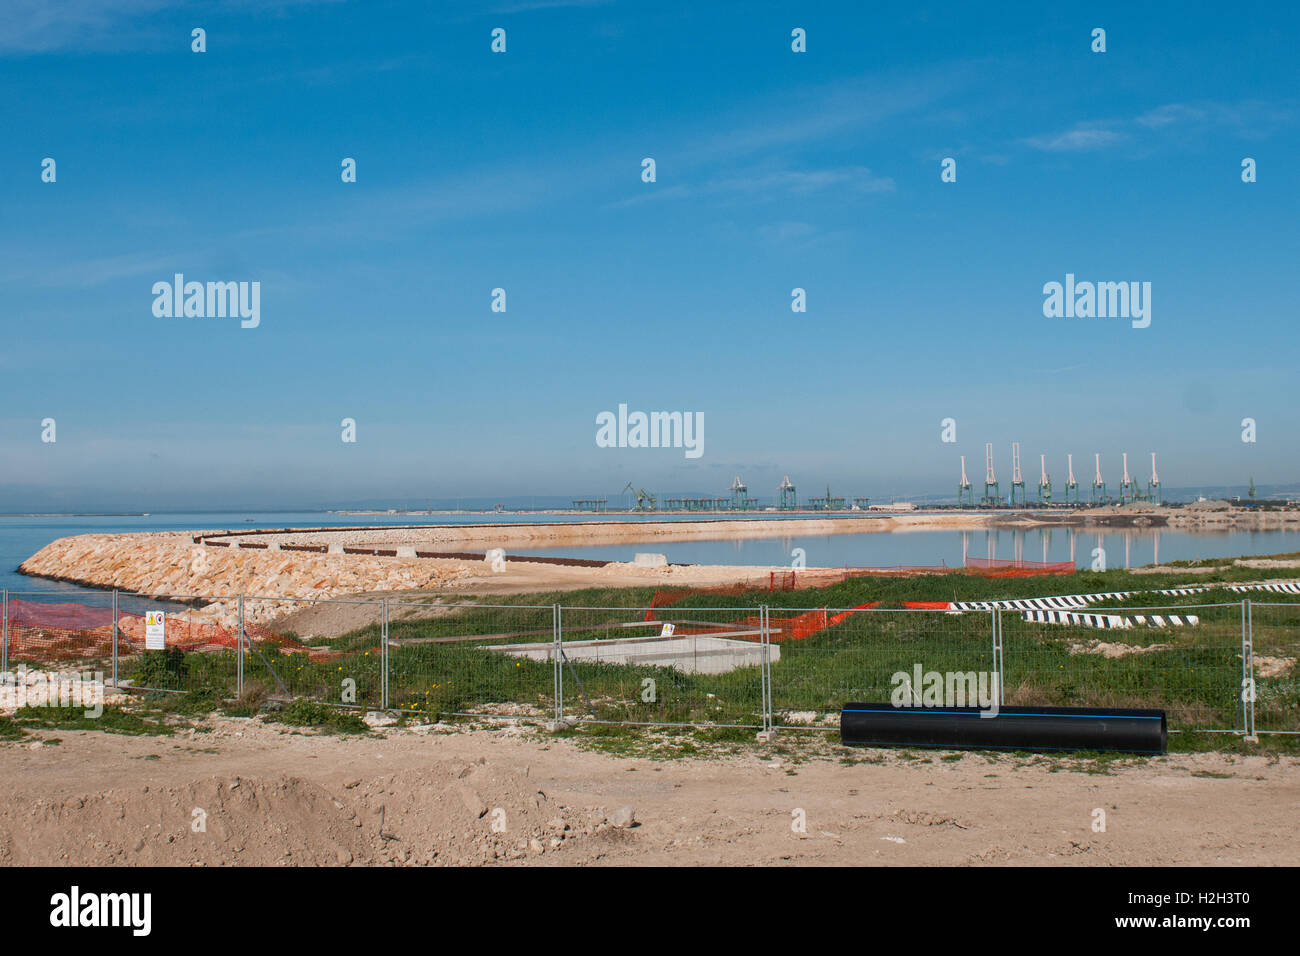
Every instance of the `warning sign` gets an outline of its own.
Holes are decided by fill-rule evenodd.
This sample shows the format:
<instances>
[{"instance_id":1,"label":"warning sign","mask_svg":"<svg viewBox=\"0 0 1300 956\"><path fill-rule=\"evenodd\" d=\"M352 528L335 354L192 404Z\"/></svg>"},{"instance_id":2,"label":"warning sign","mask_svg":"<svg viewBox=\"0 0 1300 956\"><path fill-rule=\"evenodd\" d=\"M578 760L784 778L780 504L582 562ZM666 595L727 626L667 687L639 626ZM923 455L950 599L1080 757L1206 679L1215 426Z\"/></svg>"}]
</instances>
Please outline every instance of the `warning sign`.
<instances>
[{"instance_id":1,"label":"warning sign","mask_svg":"<svg viewBox=\"0 0 1300 956\"><path fill-rule=\"evenodd\" d=\"M165 650L165 613L160 611L146 611L145 646L147 650Z\"/></svg>"}]
</instances>

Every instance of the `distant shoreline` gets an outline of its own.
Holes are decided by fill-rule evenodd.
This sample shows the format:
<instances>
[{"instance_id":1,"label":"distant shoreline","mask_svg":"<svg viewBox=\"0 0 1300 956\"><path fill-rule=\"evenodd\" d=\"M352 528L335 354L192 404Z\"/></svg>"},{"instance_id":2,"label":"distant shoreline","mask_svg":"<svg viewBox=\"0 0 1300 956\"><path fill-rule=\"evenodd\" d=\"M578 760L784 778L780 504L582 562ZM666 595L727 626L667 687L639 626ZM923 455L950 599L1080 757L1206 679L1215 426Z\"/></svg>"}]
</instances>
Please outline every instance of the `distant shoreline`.
<instances>
[{"instance_id":1,"label":"distant shoreline","mask_svg":"<svg viewBox=\"0 0 1300 956\"><path fill-rule=\"evenodd\" d=\"M69 518L104 517L151 517L155 513L141 512L127 512L123 513L111 512L92 512L86 513L80 512L58 513L10 513L0 512L0 518L16 517Z\"/></svg>"}]
</instances>

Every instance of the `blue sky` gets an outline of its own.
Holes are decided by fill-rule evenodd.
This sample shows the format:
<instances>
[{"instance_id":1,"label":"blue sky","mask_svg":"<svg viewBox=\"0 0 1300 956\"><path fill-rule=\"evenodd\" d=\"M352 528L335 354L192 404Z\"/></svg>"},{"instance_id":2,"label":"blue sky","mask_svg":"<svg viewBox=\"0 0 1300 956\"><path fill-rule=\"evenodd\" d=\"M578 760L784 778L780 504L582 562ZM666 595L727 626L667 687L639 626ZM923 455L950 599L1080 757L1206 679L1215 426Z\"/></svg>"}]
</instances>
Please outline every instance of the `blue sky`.
<instances>
[{"instance_id":1,"label":"blue sky","mask_svg":"<svg viewBox=\"0 0 1300 956\"><path fill-rule=\"evenodd\" d=\"M1300 481L1295 392L1299 98L1294 61L1300 16L1286 5L1116 4L935 5L578 3L169 3L162 0L19 0L0 13L0 164L4 225L0 233L0 510L318 506L387 499L616 495L627 481L664 493L722 494L735 473L765 497L788 472L804 497L821 488L876 497L953 491L961 453L979 483L985 441L993 441L1005 488L1011 441L1020 441L1031 486L1043 452L1058 483L1069 451L1084 482L1098 450L1115 486L1122 451L1142 475L1154 450L1166 485ZM261 324L154 317L152 285L179 272L194 280L261 282ZM1069 274L1095 281L1151 281L1153 322L1044 318L1042 285ZM618 407L703 413L706 450L597 448L595 415ZM357 159L358 182L340 182L341 158ZM957 419L957 444L940 442L942 418ZM207 30L207 53L190 52L191 28ZM942 158L957 159L957 183L940 182ZM807 289L808 312L791 313L792 288ZM1241 182L1242 157L1258 161L1258 182ZM40 182L42 158L57 160L57 183ZM357 420L357 443L340 442L342 418ZM1242 418L1257 419L1258 442L1241 442ZM489 310L494 287L507 289L507 313ZM1090 52L1092 28L1107 30L1107 52ZM808 53L790 51L793 28L806 29ZM507 53L490 52L494 27L507 30ZM645 156L657 160L657 183L640 181ZM40 442L45 417L57 420L57 443Z\"/></svg>"}]
</instances>

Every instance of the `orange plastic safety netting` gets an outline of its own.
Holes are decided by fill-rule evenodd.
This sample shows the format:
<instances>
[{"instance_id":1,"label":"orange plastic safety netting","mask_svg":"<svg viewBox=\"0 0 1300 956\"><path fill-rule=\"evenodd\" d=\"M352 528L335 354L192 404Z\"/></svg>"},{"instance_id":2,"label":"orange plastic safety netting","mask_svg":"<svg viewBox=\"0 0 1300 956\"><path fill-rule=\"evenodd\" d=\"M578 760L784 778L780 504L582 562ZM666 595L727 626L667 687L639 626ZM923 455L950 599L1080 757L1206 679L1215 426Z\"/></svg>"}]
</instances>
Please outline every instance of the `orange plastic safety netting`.
<instances>
[{"instance_id":1,"label":"orange plastic safety netting","mask_svg":"<svg viewBox=\"0 0 1300 956\"><path fill-rule=\"evenodd\" d=\"M968 558L966 562L966 570L987 577L1021 577L1041 575L1060 575L1076 573L1076 565L1072 562L1043 562L1018 559L990 559Z\"/></svg>"},{"instance_id":2,"label":"orange plastic safety netting","mask_svg":"<svg viewBox=\"0 0 1300 956\"><path fill-rule=\"evenodd\" d=\"M12 598L8 602L8 652L10 660L27 660L43 662L62 662L110 657L112 650L112 608L69 603L56 604Z\"/></svg>"},{"instance_id":3,"label":"orange plastic safety netting","mask_svg":"<svg viewBox=\"0 0 1300 956\"><path fill-rule=\"evenodd\" d=\"M769 640L774 643L804 639L843 622L855 612L877 607L880 602L874 601L855 606L851 609L831 613L828 609L816 609L789 616L768 616ZM719 629L735 630L739 639L757 640L752 633L762 627L762 618L756 614L716 624L675 624L674 635L711 634L719 633ZM645 616L645 621L659 621L656 610L671 606L692 592L686 589L657 591ZM706 607L692 610L707 614Z\"/></svg>"},{"instance_id":4,"label":"orange plastic safety netting","mask_svg":"<svg viewBox=\"0 0 1300 956\"><path fill-rule=\"evenodd\" d=\"M113 608L73 603L48 603L14 598L8 602L8 625L9 655L11 659L56 662L109 657L112 652ZM167 611L164 617L164 643L166 648L187 651L212 651L237 648L237 630L211 621L197 620L187 612ZM145 620L143 615L119 611L117 617L119 654L137 653L145 650ZM306 650L300 643L259 625L247 624L244 631L251 640L270 642L285 649Z\"/></svg>"}]
</instances>

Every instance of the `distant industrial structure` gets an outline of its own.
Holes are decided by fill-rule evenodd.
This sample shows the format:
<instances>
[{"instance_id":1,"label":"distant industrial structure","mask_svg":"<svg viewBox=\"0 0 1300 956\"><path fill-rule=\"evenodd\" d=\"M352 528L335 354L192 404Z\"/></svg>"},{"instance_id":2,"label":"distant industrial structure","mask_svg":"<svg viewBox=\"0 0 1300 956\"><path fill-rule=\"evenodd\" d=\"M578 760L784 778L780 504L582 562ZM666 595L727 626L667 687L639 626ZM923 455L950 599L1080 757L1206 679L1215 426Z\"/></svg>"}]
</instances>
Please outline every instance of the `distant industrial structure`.
<instances>
[{"instance_id":1,"label":"distant industrial structure","mask_svg":"<svg viewBox=\"0 0 1300 956\"><path fill-rule=\"evenodd\" d=\"M787 473L765 507L737 474L723 496L681 496L661 497L628 482L621 493L625 496L624 511L643 512L737 513L765 511L860 512L891 511L915 507L909 503L873 504L869 496L833 494L828 483L824 495L814 495L800 505L796 486ZM968 475L966 455L961 455L956 508L1044 508L1081 507L1081 489L1074 470L1073 453L1067 453L1063 496L1054 497L1054 485L1045 453L1041 453L1036 499L1029 499L1022 465L1021 442L1011 443L1010 494L1005 500L1001 495L992 441L985 444L985 475L983 495L976 501L973 484ZM1121 452L1122 470L1118 498L1111 498L1102 468L1100 451L1095 453L1089 505L1094 507L1141 502L1163 504L1163 495L1154 451L1151 455L1151 472L1144 489L1139 477L1130 473L1127 452ZM601 497L571 499L574 512L605 513L608 509L608 499Z\"/></svg>"},{"instance_id":2,"label":"distant industrial structure","mask_svg":"<svg viewBox=\"0 0 1300 956\"><path fill-rule=\"evenodd\" d=\"M750 502L748 496L748 490L746 485L742 482L740 477L736 475L730 488L730 506L731 510L748 510Z\"/></svg>"},{"instance_id":3,"label":"distant industrial structure","mask_svg":"<svg viewBox=\"0 0 1300 956\"><path fill-rule=\"evenodd\" d=\"M633 506L629 497L624 509L639 512L746 512L762 510L800 511L796 486L786 474L776 490L774 501L775 507L762 508L758 498L750 496L748 487L740 476L735 476L725 497L695 497L677 496L661 498L643 488L634 487L629 481L620 494L635 496L636 502ZM826 495L811 497L802 510L819 511L879 510L880 506L871 506L869 496L854 496L850 507L847 497L832 495L827 485ZM604 498L571 498L573 511L592 513L605 513L608 509L608 500Z\"/></svg>"},{"instance_id":4,"label":"distant industrial structure","mask_svg":"<svg viewBox=\"0 0 1300 956\"><path fill-rule=\"evenodd\" d=\"M1020 442L1012 442L1012 475L1010 505L1015 508L1017 501L1017 489L1020 489L1019 502L1022 506L1026 503L1024 490L1025 486L1021 470L1020 453Z\"/></svg>"},{"instance_id":5,"label":"distant industrial structure","mask_svg":"<svg viewBox=\"0 0 1300 956\"><path fill-rule=\"evenodd\" d=\"M1105 482L1101 472L1100 459L1100 453L1096 453L1095 457L1096 465L1095 475L1092 485L1092 503L1095 505L1103 505L1107 503L1108 499Z\"/></svg>"},{"instance_id":6,"label":"distant industrial structure","mask_svg":"<svg viewBox=\"0 0 1300 956\"><path fill-rule=\"evenodd\" d=\"M809 499L809 509L816 511L833 511L846 510L845 498L841 496L832 496L829 485L827 485L825 497L813 497Z\"/></svg>"},{"instance_id":7,"label":"distant industrial structure","mask_svg":"<svg viewBox=\"0 0 1300 956\"><path fill-rule=\"evenodd\" d=\"M1128 471L1128 454L1122 454L1122 475L1118 500L1110 497L1102 470L1100 453L1095 453L1095 472L1091 487L1090 505L1098 507L1114 503L1123 505L1136 502L1163 503L1161 484L1156 465L1156 454L1151 452L1151 473L1144 491L1138 478ZM1021 463L1020 442L1011 442L1012 466L1010 496L1005 502L1001 497L994 461L992 442L986 444L986 472L983 495L979 501L979 508L1029 507ZM1052 480L1046 465L1046 454L1040 454L1040 470L1036 506L1046 508L1063 506L1076 507L1080 505L1080 491L1073 467L1073 453L1067 455L1067 471L1063 500L1054 505ZM957 499L957 508L975 507L973 488L966 471L966 458L963 454L960 458L960 475Z\"/></svg>"},{"instance_id":8,"label":"distant industrial structure","mask_svg":"<svg viewBox=\"0 0 1300 956\"><path fill-rule=\"evenodd\" d=\"M994 467L992 443L986 443L986 474L984 495L981 501L982 505L988 507L995 507L1001 504L999 489Z\"/></svg>"},{"instance_id":9,"label":"distant industrial structure","mask_svg":"<svg viewBox=\"0 0 1300 956\"><path fill-rule=\"evenodd\" d=\"M972 508L974 505L973 492L972 485L967 476L966 469L966 460L965 456L961 456L961 472L958 497L958 507L961 508L969 504Z\"/></svg>"},{"instance_id":10,"label":"distant industrial structure","mask_svg":"<svg viewBox=\"0 0 1300 956\"><path fill-rule=\"evenodd\" d=\"M778 506L779 510L795 510L797 507L797 498L796 487L791 481L788 475L784 476L781 484L778 488Z\"/></svg>"},{"instance_id":11,"label":"distant industrial structure","mask_svg":"<svg viewBox=\"0 0 1300 956\"><path fill-rule=\"evenodd\" d=\"M1072 454L1068 454L1067 457L1068 462L1067 469L1068 474L1065 489L1065 504L1068 506L1071 502L1071 496L1073 496L1073 505L1079 506L1079 495L1078 484L1073 471Z\"/></svg>"}]
</instances>

